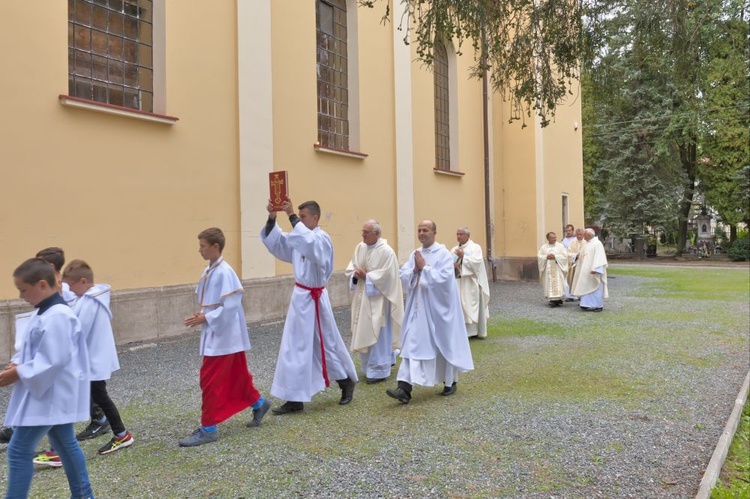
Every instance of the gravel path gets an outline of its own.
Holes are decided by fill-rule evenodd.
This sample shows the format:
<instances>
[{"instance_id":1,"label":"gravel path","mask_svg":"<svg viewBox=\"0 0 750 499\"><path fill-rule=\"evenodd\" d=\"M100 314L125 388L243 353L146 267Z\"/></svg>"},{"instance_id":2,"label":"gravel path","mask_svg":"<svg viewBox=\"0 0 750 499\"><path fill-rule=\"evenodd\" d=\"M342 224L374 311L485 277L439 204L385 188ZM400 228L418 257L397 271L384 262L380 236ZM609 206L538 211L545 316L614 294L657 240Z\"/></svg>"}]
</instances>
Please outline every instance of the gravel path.
<instances>
[{"instance_id":1,"label":"gravel path","mask_svg":"<svg viewBox=\"0 0 750 499\"><path fill-rule=\"evenodd\" d=\"M500 395L486 389L503 380L487 379L493 358L501 359L509 370L517 352L544 352L570 341L570 335L531 335L472 341L472 348L481 349L476 371L463 376L458 395L447 398L431 396L440 388L416 388L413 403L402 407L384 395L385 385L359 384L351 406L338 407L338 388L318 395L302 414L282 417L269 415L260 429L245 430L246 415L236 416L222 426L220 442L195 449L178 449L175 441L193 429L199 419L198 333L159 343L130 344L120 348L121 369L108 387L137 441L133 447L104 458L94 455L103 438L84 445L95 490L100 497L665 497L693 497L750 365L747 320L744 329L686 342L684 348L696 361L684 363L649 355L634 361L624 356L620 366L570 363L570 368L613 373L612 384L632 382L639 396L553 397L518 394ZM610 281L610 295L603 314L585 314L570 304L554 310L546 306L536 283L492 283L491 315L496 324L507 324L520 319L572 329L632 322L634 329L656 326L668 330L701 325L701 317L690 319L690 311L705 305L708 320L731 309L725 304L694 302L642 295L649 278L617 276ZM265 394L270 389L282 327L280 322L249 325L253 349L248 359L256 384ZM32 495L67 496L63 473L42 469L34 480ZM349 309L336 309L337 323L349 344ZM614 339L611 349L638 348L639 337ZM686 322L660 318L662 311L685 309ZM583 350L594 344L589 337L572 335ZM747 303L733 303L734 313L750 316ZM646 379L662 386L652 399ZM9 390L0 391L0 407L6 406ZM4 450L0 456L0 467L7 467Z\"/></svg>"}]
</instances>

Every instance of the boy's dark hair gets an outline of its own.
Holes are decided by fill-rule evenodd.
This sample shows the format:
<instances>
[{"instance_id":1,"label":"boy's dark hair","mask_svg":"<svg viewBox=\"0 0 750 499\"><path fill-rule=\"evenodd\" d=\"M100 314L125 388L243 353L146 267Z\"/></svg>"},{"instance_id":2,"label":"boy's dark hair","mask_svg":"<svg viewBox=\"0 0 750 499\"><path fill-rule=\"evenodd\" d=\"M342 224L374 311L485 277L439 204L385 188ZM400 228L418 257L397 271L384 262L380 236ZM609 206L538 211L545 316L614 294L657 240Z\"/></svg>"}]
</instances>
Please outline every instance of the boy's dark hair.
<instances>
[{"instance_id":1,"label":"boy's dark hair","mask_svg":"<svg viewBox=\"0 0 750 499\"><path fill-rule=\"evenodd\" d=\"M315 201L311 200L302 203L298 206L298 210L307 209L312 215L320 217L321 210L319 204Z\"/></svg>"},{"instance_id":2,"label":"boy's dark hair","mask_svg":"<svg viewBox=\"0 0 750 499\"><path fill-rule=\"evenodd\" d=\"M202 231L198 234L198 238L206 241L209 245L218 244L220 251L223 251L225 244L225 237L222 230L216 227L212 227Z\"/></svg>"},{"instance_id":3,"label":"boy's dark hair","mask_svg":"<svg viewBox=\"0 0 750 499\"><path fill-rule=\"evenodd\" d=\"M63 279L71 279L78 282L80 279L85 278L89 283L94 283L94 275L92 269L88 263L79 259L77 259L70 262L66 267L62 275Z\"/></svg>"},{"instance_id":4,"label":"boy's dark hair","mask_svg":"<svg viewBox=\"0 0 750 499\"><path fill-rule=\"evenodd\" d=\"M62 248L56 247L49 247L39 251L35 256L42 259L48 263L48 264L52 264L57 272L61 271L65 262L65 257L64 252Z\"/></svg>"},{"instance_id":5,"label":"boy's dark hair","mask_svg":"<svg viewBox=\"0 0 750 499\"><path fill-rule=\"evenodd\" d=\"M18 279L27 284L34 285L43 280L47 282L52 288L56 288L56 282L55 273L49 262L41 258L32 258L27 260L17 267L13 273L13 277Z\"/></svg>"}]
</instances>

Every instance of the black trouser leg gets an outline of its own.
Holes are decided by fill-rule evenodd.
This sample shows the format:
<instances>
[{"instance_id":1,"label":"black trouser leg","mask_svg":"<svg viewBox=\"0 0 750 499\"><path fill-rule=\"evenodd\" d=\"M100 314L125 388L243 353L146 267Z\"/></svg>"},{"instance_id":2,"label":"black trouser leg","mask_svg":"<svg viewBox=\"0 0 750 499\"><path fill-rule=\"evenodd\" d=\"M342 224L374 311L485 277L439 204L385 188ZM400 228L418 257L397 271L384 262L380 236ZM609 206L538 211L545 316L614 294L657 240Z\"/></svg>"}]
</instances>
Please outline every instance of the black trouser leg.
<instances>
[{"instance_id":1,"label":"black trouser leg","mask_svg":"<svg viewBox=\"0 0 750 499\"><path fill-rule=\"evenodd\" d=\"M125 431L125 427L122 421L117 408L109 396L106 389L106 381L91 381L91 397L94 403L99 406L110 423L112 431L116 435Z\"/></svg>"}]
</instances>

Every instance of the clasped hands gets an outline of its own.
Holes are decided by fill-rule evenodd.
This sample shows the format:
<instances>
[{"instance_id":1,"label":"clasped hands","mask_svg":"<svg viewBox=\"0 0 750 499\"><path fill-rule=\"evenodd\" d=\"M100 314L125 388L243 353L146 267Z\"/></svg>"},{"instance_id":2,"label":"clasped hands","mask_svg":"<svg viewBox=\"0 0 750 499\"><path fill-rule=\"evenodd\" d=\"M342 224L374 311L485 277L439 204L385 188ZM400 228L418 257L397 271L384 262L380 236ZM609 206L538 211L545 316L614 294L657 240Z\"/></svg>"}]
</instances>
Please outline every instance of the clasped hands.
<instances>
[{"instance_id":1,"label":"clasped hands","mask_svg":"<svg viewBox=\"0 0 750 499\"><path fill-rule=\"evenodd\" d=\"M423 256L420 251L415 251L414 254L414 258L415 272L419 272L423 269L426 264L425 260Z\"/></svg>"}]
</instances>

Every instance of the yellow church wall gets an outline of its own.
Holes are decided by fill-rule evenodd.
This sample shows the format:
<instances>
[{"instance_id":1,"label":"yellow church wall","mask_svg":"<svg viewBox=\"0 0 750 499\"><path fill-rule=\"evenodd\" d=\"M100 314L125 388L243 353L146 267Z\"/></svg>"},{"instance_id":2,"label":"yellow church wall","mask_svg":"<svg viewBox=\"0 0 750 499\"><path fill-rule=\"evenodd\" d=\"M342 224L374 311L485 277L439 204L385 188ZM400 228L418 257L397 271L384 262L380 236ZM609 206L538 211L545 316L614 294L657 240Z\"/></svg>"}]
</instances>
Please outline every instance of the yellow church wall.
<instances>
[{"instance_id":1,"label":"yellow church wall","mask_svg":"<svg viewBox=\"0 0 750 499\"><path fill-rule=\"evenodd\" d=\"M164 18L155 47L164 59L163 100L156 112L178 118L172 125L62 105L58 96L67 93L68 53L67 2L10 2L3 13L10 20L0 32L5 51L3 61L11 76L0 80L0 136L3 142L0 190L0 239L4 242L0 268L0 353L13 351L13 314L29 308L19 300L10 275L18 264L45 246L63 246L69 260L80 257L91 262L98 280L113 285L114 327L118 344L183 334L182 317L194 311L193 286L205 264L197 253L197 232L212 225L223 228L228 238L224 256L244 281L247 318L255 322L284 315L291 285L291 266L275 260L261 245L258 234L266 219L267 172L289 170L293 203L315 198L322 206L321 226L331 234L335 250L334 275L327 288L335 307L347 303L348 293L343 273L367 218L379 219L385 236L403 261L417 244L415 226L423 217L438 223L438 241L453 247L457 227L469 225L474 240L486 249L481 81L468 78L473 55L450 56L454 95L455 175L435 172L433 74L416 60L415 45L402 46L403 32L381 23L382 9L356 9L356 40L356 80L350 80L350 89L360 96L350 118L359 132L351 148L367 157L351 157L317 151L317 108L315 2L282 2L271 0L214 2L207 17L206 2L195 0L155 0ZM558 108L557 123L542 131L528 118L529 128L507 123L507 106L496 93L491 100L493 257L514 261L500 269L502 278L534 278L528 271L546 225L559 225L561 192L569 193L569 222L579 225L583 213L580 135L570 124L580 120L580 103ZM291 227L282 214L279 222L285 231ZM394 16L404 7L394 3ZM358 0L346 0L351 10Z\"/></svg>"},{"instance_id":2,"label":"yellow church wall","mask_svg":"<svg viewBox=\"0 0 750 499\"><path fill-rule=\"evenodd\" d=\"M396 231L394 143L393 128L394 113L392 44L390 28L380 24L381 13L374 9L358 8L359 109L360 145L356 151L368 155L363 159L316 151L317 133L317 100L315 22L315 3L311 2L298 4L275 2L272 6L273 86L274 115L274 170L289 170L290 196L295 205L312 198L321 205L321 227L331 235L335 251L335 268L344 268L351 258L354 247L361 239L360 231L364 222L371 218L377 219L383 227L383 236L394 244ZM276 261L276 274L291 273L290 265ZM278 218L283 231L291 227L282 213ZM258 229L265 220L265 214L258 213Z\"/></svg>"},{"instance_id":3,"label":"yellow church wall","mask_svg":"<svg viewBox=\"0 0 750 499\"><path fill-rule=\"evenodd\" d=\"M9 277L16 265L45 246L62 246L70 258L84 258L92 264L99 280L122 290L193 283L204 264L197 253L196 232L213 225L223 227L229 240L224 254L243 279L290 274L290 265L269 260L256 275L242 272L243 262L263 254L256 237L267 216L263 209L242 213L241 172L253 171L252 184L265 197L260 169L289 170L293 203L316 198L323 210L321 226L332 235L336 270L344 269L360 237L361 226L369 217L378 219L394 249L415 247L419 241L399 225L399 207L411 206L415 221L431 217L438 225L438 241L452 247L457 227L469 225L474 240L486 248L481 80L469 79L469 67L474 63L471 51L455 60L454 74L457 91L458 175L435 173L433 74L418 61L412 44L409 148L413 165L413 196L397 197L397 169L406 163L396 161L396 72L394 24L381 25L382 10L357 8L359 152L368 155L363 159L317 152L315 2L269 2L270 72L259 72L256 77L271 79L272 123L259 123L272 129L272 162L240 167L238 58L243 54L238 47L238 2L216 2L207 18L204 3L197 0L155 0L165 4L165 113L180 119L169 125L61 106L57 95L67 93L67 3L9 3L5 14L14 21L0 31L0 41L13 48L23 39L23 49L6 51L5 65L26 79L4 78L0 84L4 96L0 129L5 144L0 187L0 235L6 244L0 264L0 300L18 296ZM582 218L580 129L574 132L571 122L580 120L580 103L558 109L557 123L540 133L530 118L528 127L507 123L507 106L496 93L491 100L493 179L494 257L528 257L536 253L540 224L559 226L561 192L569 193L569 221L578 225Z\"/></svg>"},{"instance_id":4,"label":"yellow church wall","mask_svg":"<svg viewBox=\"0 0 750 499\"><path fill-rule=\"evenodd\" d=\"M10 276L17 265L43 247L61 246L69 259L84 258L93 266L97 279L119 289L168 285L195 281L204 264L197 253L196 233L211 225L223 227L229 239L225 257L234 265L239 264L236 123L236 52L233 3L217 1L206 18L205 3L197 0L166 1L166 114L180 118L173 126L61 106L57 95L67 93L68 51L67 2L8 2L3 14L14 21L0 30L0 42L5 47L17 47L4 53L4 65L15 77L0 79L0 94L4 96L1 112L0 133L3 139L2 181L0 185L0 237L4 244L0 266L0 300L18 297Z\"/></svg>"},{"instance_id":5,"label":"yellow church wall","mask_svg":"<svg viewBox=\"0 0 750 499\"><path fill-rule=\"evenodd\" d=\"M469 67L474 63L471 55L458 56L451 70L455 71L458 101L458 162L450 167L458 174L435 172L434 80L432 70L416 60L416 49L412 48L413 60L412 71L413 127L414 157L414 199L415 219L417 223L423 219L432 219L437 225L437 241L451 248L456 244L456 228L470 226L472 239L484 247L486 243L484 218L484 175L482 113L482 81L469 77ZM413 246L419 245L416 238Z\"/></svg>"},{"instance_id":6,"label":"yellow church wall","mask_svg":"<svg viewBox=\"0 0 750 499\"><path fill-rule=\"evenodd\" d=\"M493 187L497 194L495 206L495 232L498 247L496 253L498 257L524 257L536 254L536 234L536 171L535 136L533 126L522 127L518 120L508 124L509 106L496 93L493 103L493 122L495 133L493 142L496 173Z\"/></svg>"},{"instance_id":7,"label":"yellow church wall","mask_svg":"<svg viewBox=\"0 0 750 499\"><path fill-rule=\"evenodd\" d=\"M555 231L560 241L564 236L562 199L563 193L567 195L568 204L567 215L567 222L577 227L583 227L583 183L580 97L575 88L571 97L557 108L554 122L544 129L545 185L545 232Z\"/></svg>"},{"instance_id":8,"label":"yellow church wall","mask_svg":"<svg viewBox=\"0 0 750 499\"><path fill-rule=\"evenodd\" d=\"M526 117L526 127L522 127L521 121L507 122L511 107L495 94L493 110L495 179L493 185L496 194L495 209L495 234L498 247L496 253L502 257L528 257L534 255L544 240L546 232L555 231L561 240L563 231L562 194L568 194L567 221L578 227L583 221L583 197L580 101L574 97L564 102L557 108L555 118L546 128L540 128L536 117Z\"/></svg>"}]
</instances>

